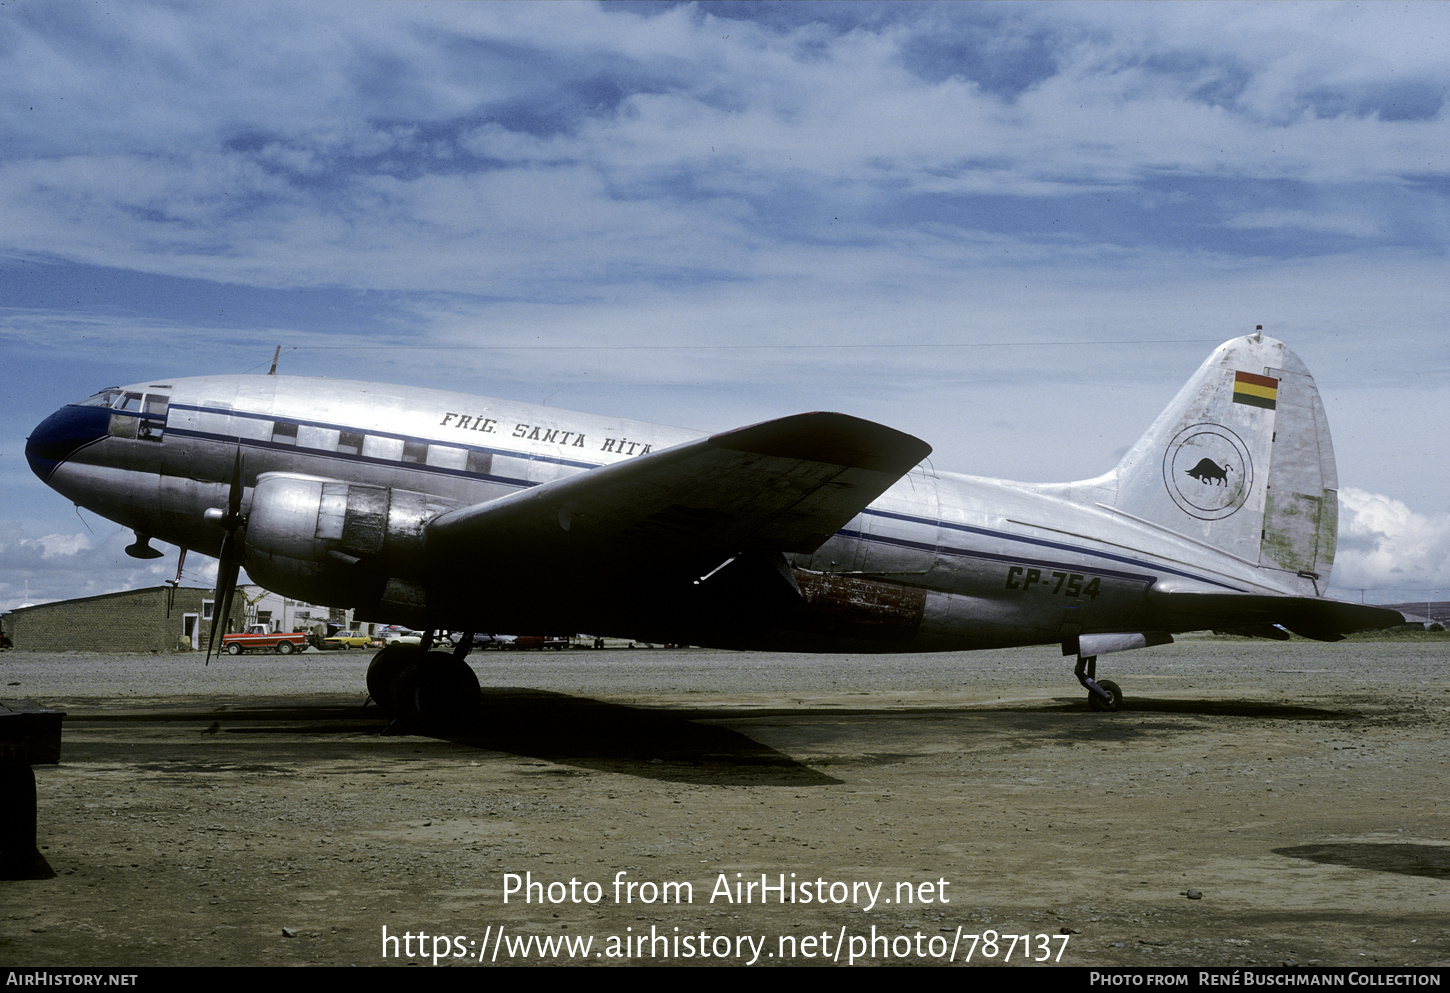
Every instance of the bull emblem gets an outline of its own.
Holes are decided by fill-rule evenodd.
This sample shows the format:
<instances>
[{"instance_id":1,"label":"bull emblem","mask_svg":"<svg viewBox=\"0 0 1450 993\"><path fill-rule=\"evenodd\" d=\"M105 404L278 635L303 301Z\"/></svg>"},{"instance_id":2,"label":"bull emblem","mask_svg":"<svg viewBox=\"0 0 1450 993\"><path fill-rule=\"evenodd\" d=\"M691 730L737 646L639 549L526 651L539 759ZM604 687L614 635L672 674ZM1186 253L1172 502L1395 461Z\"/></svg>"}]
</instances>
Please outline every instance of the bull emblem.
<instances>
[{"instance_id":1,"label":"bull emblem","mask_svg":"<svg viewBox=\"0 0 1450 993\"><path fill-rule=\"evenodd\" d=\"M1185 470L1186 474L1197 479L1202 484L1216 483L1218 485L1227 485L1227 473L1233 470L1232 466L1227 464L1221 467L1211 459L1203 458L1193 468Z\"/></svg>"}]
</instances>

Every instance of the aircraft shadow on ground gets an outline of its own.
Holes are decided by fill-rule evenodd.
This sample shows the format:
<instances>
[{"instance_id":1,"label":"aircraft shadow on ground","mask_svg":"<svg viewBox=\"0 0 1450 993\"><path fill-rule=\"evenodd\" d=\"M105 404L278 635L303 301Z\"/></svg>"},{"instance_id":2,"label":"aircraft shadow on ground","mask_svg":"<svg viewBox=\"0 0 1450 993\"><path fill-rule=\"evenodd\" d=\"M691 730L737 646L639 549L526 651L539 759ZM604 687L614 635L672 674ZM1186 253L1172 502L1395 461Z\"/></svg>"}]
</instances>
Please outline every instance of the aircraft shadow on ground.
<instances>
[{"instance_id":1,"label":"aircraft shadow on ground","mask_svg":"<svg viewBox=\"0 0 1450 993\"><path fill-rule=\"evenodd\" d=\"M807 707L648 709L544 690L492 688L484 691L479 716L470 724L445 731L394 726L374 707L340 705L331 701L273 701L192 712L108 715L84 718L102 723L135 721L197 724L199 734L323 737L339 744L346 735L411 734L443 740L465 748L499 751L588 770L613 772L659 780L726 785L814 786L842 782L750 737L749 723L758 720L799 725L817 748L838 737L852 754L885 723L952 722L964 739L1000 733L1077 741L1128 740L1191 729L1190 717L1244 717L1261 719L1342 720L1358 718L1357 714L1267 702L1133 699L1121 714L1090 714L1082 701L1060 699L1049 704L1001 707L883 708L827 708ZM314 746L290 745L268 751L261 763L235 760L234 756L195 763L169 752L148 764L149 749L167 747L158 742L129 750L138 767L165 770L285 772L284 762L303 764L318 757ZM870 765L909 754L862 754L856 758ZM569 771L554 769L539 774L560 775Z\"/></svg>"},{"instance_id":2,"label":"aircraft shadow on ground","mask_svg":"<svg viewBox=\"0 0 1450 993\"><path fill-rule=\"evenodd\" d=\"M527 689L486 689L477 720L445 730L393 726L375 707L324 705L235 707L220 711L99 718L104 721L129 720L198 723L198 734L318 736L334 739L348 734L410 734L447 741L463 747L500 751L586 769L624 773L652 779L730 785L815 786L840 782L738 732L664 710L649 710L548 691ZM307 762L307 748L288 748L284 754L269 750L269 762ZM176 772L185 764L172 755L160 760L165 771ZM263 771L271 766L221 764L242 771ZM220 768L217 762L204 762L206 769Z\"/></svg>"},{"instance_id":3,"label":"aircraft shadow on ground","mask_svg":"<svg viewBox=\"0 0 1450 993\"><path fill-rule=\"evenodd\" d=\"M1298 720L1336 720L1357 719L1363 715L1354 711L1325 709L1271 701L1169 699L1158 699L1133 696L1125 699L1120 715L1159 714L1216 717L1237 717ZM1052 712L1090 709L1085 702L1063 700L1057 704L1036 709ZM1093 714L1096 719L1113 719L1116 714Z\"/></svg>"},{"instance_id":4,"label":"aircraft shadow on ground","mask_svg":"<svg viewBox=\"0 0 1450 993\"><path fill-rule=\"evenodd\" d=\"M602 771L622 772L653 779L735 785L778 785L805 786L835 784L840 782L738 732L664 710L649 710L548 691L488 689L484 693L479 719L471 730L446 736L451 741Z\"/></svg>"},{"instance_id":5,"label":"aircraft shadow on ground","mask_svg":"<svg viewBox=\"0 0 1450 993\"><path fill-rule=\"evenodd\" d=\"M1326 843L1277 848L1272 850L1275 854L1325 864L1441 879L1450 878L1450 847L1407 843Z\"/></svg>"}]
</instances>

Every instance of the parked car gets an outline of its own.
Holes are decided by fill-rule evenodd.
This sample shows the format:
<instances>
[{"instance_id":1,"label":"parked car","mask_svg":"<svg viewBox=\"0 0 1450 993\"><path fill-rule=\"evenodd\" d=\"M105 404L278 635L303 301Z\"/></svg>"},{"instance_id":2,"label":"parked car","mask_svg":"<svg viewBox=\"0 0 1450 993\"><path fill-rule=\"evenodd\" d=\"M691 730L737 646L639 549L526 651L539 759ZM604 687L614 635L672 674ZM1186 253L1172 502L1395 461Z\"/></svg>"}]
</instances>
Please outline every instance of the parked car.
<instances>
[{"instance_id":1,"label":"parked car","mask_svg":"<svg viewBox=\"0 0 1450 993\"><path fill-rule=\"evenodd\" d=\"M334 635L323 639L322 644L323 649L345 649L366 648L380 643L379 640L370 635L355 631L341 631Z\"/></svg>"},{"instance_id":2,"label":"parked car","mask_svg":"<svg viewBox=\"0 0 1450 993\"><path fill-rule=\"evenodd\" d=\"M512 647L515 639L514 635L503 635L484 633L479 632L473 635L471 650L497 649ZM461 632L448 635L448 641L456 646L462 638Z\"/></svg>"},{"instance_id":3,"label":"parked car","mask_svg":"<svg viewBox=\"0 0 1450 993\"><path fill-rule=\"evenodd\" d=\"M544 649L561 650L570 647L570 637L566 635L518 635L506 647L522 650Z\"/></svg>"}]
</instances>

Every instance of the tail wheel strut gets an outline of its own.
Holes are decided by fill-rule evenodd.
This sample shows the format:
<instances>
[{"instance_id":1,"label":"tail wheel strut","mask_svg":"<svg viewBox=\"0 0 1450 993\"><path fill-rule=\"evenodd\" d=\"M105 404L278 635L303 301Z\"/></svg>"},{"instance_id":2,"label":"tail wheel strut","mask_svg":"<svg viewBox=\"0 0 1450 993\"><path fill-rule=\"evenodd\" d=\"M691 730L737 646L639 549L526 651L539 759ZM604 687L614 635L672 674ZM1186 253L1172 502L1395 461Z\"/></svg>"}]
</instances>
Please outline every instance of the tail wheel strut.
<instances>
[{"instance_id":1,"label":"tail wheel strut","mask_svg":"<svg viewBox=\"0 0 1450 993\"><path fill-rule=\"evenodd\" d=\"M1092 710L1102 712L1114 712L1119 709L1123 698L1122 690L1116 682L1109 680L1096 681L1096 656L1078 656L1075 674L1078 680L1088 691L1088 704Z\"/></svg>"}]
</instances>

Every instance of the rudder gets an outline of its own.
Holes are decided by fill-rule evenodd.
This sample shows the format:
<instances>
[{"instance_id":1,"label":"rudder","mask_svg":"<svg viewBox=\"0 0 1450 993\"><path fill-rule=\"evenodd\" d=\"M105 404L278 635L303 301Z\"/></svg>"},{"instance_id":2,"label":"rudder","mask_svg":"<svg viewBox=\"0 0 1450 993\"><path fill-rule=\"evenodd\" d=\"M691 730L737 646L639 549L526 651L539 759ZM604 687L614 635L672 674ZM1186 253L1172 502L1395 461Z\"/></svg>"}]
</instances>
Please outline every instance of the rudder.
<instances>
[{"instance_id":1,"label":"rudder","mask_svg":"<svg viewBox=\"0 0 1450 993\"><path fill-rule=\"evenodd\" d=\"M1226 342L1213 352L1114 471L1116 486L1112 506L1119 512L1228 553L1265 571L1265 579L1287 592L1319 596L1328 584L1337 536L1337 475L1326 417L1314 380L1300 359L1280 341L1258 334Z\"/></svg>"}]
</instances>

